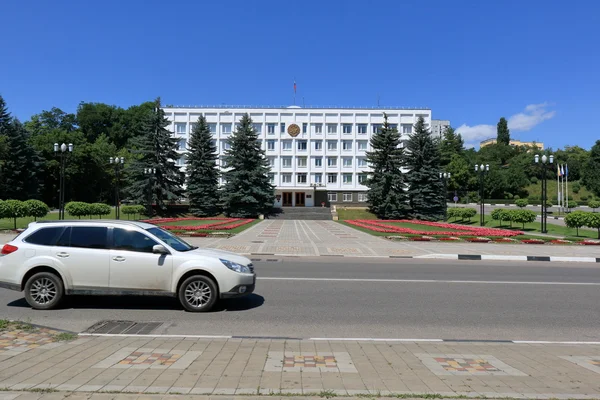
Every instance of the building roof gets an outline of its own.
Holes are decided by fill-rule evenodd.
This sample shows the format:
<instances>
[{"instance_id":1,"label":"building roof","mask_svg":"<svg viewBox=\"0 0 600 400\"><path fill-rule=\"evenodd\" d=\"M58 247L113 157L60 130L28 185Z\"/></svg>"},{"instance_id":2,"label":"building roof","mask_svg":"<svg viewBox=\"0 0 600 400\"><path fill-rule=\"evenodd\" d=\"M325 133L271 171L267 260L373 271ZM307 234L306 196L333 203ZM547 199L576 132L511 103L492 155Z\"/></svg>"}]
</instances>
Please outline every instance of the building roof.
<instances>
[{"instance_id":1,"label":"building roof","mask_svg":"<svg viewBox=\"0 0 600 400\"><path fill-rule=\"evenodd\" d=\"M307 109L311 110L316 109L333 109L362 110L432 110L427 107L382 107L384 106L376 107L357 107L335 106L300 106L294 105L290 106L258 105L255 106L251 105L227 105L223 104L219 105L174 105L169 104L161 108L201 109L211 108L212 109L283 109L290 110Z\"/></svg>"}]
</instances>

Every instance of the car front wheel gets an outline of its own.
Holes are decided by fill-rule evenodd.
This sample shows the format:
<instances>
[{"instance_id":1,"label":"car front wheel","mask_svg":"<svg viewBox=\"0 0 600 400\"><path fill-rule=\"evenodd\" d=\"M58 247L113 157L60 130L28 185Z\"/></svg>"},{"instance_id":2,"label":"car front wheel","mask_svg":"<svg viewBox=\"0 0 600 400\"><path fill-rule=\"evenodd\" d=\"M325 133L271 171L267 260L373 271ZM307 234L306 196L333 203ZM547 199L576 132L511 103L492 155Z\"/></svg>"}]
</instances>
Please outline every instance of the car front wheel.
<instances>
[{"instance_id":1,"label":"car front wheel","mask_svg":"<svg viewBox=\"0 0 600 400\"><path fill-rule=\"evenodd\" d=\"M188 277L181 285L178 294L182 306L187 310L193 312L206 312L213 308L217 300L218 292L216 285L213 280L205 276L199 275Z\"/></svg>"},{"instance_id":2,"label":"car front wheel","mask_svg":"<svg viewBox=\"0 0 600 400\"><path fill-rule=\"evenodd\" d=\"M32 308L40 310L48 310L56 307L64 296L64 288L61 278L50 272L41 272L35 274L28 279L24 287L26 301Z\"/></svg>"}]
</instances>

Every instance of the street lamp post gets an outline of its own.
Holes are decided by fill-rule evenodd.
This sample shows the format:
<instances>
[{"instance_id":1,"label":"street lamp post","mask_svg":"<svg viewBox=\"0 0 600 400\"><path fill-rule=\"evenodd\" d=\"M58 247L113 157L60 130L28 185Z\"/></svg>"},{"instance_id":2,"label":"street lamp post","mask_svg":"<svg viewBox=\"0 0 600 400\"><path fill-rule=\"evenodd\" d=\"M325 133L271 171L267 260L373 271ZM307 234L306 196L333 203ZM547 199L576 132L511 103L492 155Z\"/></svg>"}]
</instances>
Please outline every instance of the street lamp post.
<instances>
[{"instance_id":1,"label":"street lamp post","mask_svg":"<svg viewBox=\"0 0 600 400\"><path fill-rule=\"evenodd\" d=\"M59 220L65 220L65 171L66 159L67 155L73 153L73 144L71 143L67 144L63 143L59 146L59 143L54 143L53 149L55 154L58 154L60 158L59 188Z\"/></svg>"},{"instance_id":2,"label":"street lamp post","mask_svg":"<svg viewBox=\"0 0 600 400\"><path fill-rule=\"evenodd\" d=\"M484 227L485 223L485 218L484 189L484 178L487 173L489 173L489 164L484 165L484 164L479 165L475 164L475 171L479 174L480 186L480 226Z\"/></svg>"},{"instance_id":3,"label":"street lamp post","mask_svg":"<svg viewBox=\"0 0 600 400\"><path fill-rule=\"evenodd\" d=\"M447 187L448 181L451 177L451 173L447 172L440 172L439 175L440 179L444 180L443 181L444 186L444 190L445 202L449 201L448 200L447 195Z\"/></svg>"},{"instance_id":4,"label":"street lamp post","mask_svg":"<svg viewBox=\"0 0 600 400\"><path fill-rule=\"evenodd\" d=\"M315 207L317 206L316 201L317 200L316 197L317 188L319 187L323 187L324 185L321 183L311 183L310 185L313 189L313 194L314 198L313 203Z\"/></svg>"},{"instance_id":5,"label":"street lamp post","mask_svg":"<svg viewBox=\"0 0 600 400\"><path fill-rule=\"evenodd\" d=\"M144 173L148 178L148 189L147 187L148 195L148 199L147 210L148 218L152 218L153 211L152 208L152 187L153 179L156 173L156 168L144 168Z\"/></svg>"},{"instance_id":6,"label":"street lamp post","mask_svg":"<svg viewBox=\"0 0 600 400\"><path fill-rule=\"evenodd\" d=\"M124 157L109 157L109 163L114 165L116 178L115 193L115 217L117 220L120 219L120 188L119 190L120 182L120 168L122 168L124 164Z\"/></svg>"},{"instance_id":7,"label":"street lamp post","mask_svg":"<svg viewBox=\"0 0 600 400\"><path fill-rule=\"evenodd\" d=\"M541 208L542 213L541 224L541 233L547 233L547 187L546 170L547 165L552 165L554 160L554 156L552 155L548 156L544 155L540 156L536 154L534 157L535 164L539 164L542 170L542 183L541 181L542 188L541 199L542 203Z\"/></svg>"}]
</instances>

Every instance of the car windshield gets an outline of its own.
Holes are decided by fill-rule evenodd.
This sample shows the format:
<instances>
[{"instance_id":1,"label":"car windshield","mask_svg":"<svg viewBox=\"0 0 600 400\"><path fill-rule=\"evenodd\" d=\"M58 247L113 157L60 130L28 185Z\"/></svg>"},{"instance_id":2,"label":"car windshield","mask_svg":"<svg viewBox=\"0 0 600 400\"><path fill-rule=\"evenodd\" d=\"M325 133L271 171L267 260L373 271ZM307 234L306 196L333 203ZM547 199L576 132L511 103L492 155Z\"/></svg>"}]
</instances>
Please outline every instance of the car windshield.
<instances>
[{"instance_id":1,"label":"car windshield","mask_svg":"<svg viewBox=\"0 0 600 400\"><path fill-rule=\"evenodd\" d=\"M196 246L192 246L181 239L174 235L169 232L157 227L147 229L147 231L166 243L170 246L177 251L183 252L192 250L197 248Z\"/></svg>"}]
</instances>

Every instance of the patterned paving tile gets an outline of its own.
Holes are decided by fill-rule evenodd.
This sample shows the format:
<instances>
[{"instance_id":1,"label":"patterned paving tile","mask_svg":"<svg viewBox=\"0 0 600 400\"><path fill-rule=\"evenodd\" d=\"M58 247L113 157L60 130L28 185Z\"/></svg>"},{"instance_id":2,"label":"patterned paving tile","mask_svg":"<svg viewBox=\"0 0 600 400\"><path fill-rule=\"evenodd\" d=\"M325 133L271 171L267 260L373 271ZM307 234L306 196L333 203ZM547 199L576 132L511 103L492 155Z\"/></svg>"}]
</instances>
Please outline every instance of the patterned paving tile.
<instances>
[{"instance_id":1,"label":"patterned paving tile","mask_svg":"<svg viewBox=\"0 0 600 400\"><path fill-rule=\"evenodd\" d=\"M34 328L31 330L25 330L17 329L6 331L0 333L0 354L13 353L21 353L32 349L41 348L53 348L64 344L60 342L54 342L54 336L62 332L46 328Z\"/></svg>"},{"instance_id":2,"label":"patterned paving tile","mask_svg":"<svg viewBox=\"0 0 600 400\"><path fill-rule=\"evenodd\" d=\"M218 247L218 248L222 250L238 252L245 252L249 250L250 246L245 246L239 245L241 246L231 245L222 245Z\"/></svg>"},{"instance_id":3,"label":"patterned paving tile","mask_svg":"<svg viewBox=\"0 0 600 400\"><path fill-rule=\"evenodd\" d=\"M598 356L559 356L561 358L576 364L589 370L600 374L600 355Z\"/></svg>"},{"instance_id":4,"label":"patterned paving tile","mask_svg":"<svg viewBox=\"0 0 600 400\"><path fill-rule=\"evenodd\" d=\"M96 364L91 368L118 368L125 369L129 368L138 369L185 369L194 361L199 357L202 352L198 351L187 351L177 350L142 348L123 348Z\"/></svg>"},{"instance_id":5,"label":"patterned paving tile","mask_svg":"<svg viewBox=\"0 0 600 400\"><path fill-rule=\"evenodd\" d=\"M495 357L488 355L460 354L415 354L435 375L477 375L500 376L527 376L526 374L504 363Z\"/></svg>"},{"instance_id":6,"label":"patterned paving tile","mask_svg":"<svg viewBox=\"0 0 600 400\"><path fill-rule=\"evenodd\" d=\"M347 248L333 247L328 249L329 252L335 254L358 254L362 252L357 248Z\"/></svg>"},{"instance_id":7,"label":"patterned paving tile","mask_svg":"<svg viewBox=\"0 0 600 400\"><path fill-rule=\"evenodd\" d=\"M358 373L348 352L339 352L327 353L321 352L317 353L279 352L269 352L264 369L265 372L297 372L306 371L335 372Z\"/></svg>"}]
</instances>

